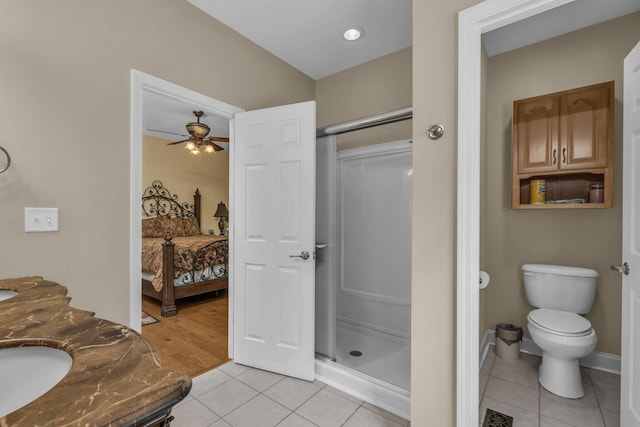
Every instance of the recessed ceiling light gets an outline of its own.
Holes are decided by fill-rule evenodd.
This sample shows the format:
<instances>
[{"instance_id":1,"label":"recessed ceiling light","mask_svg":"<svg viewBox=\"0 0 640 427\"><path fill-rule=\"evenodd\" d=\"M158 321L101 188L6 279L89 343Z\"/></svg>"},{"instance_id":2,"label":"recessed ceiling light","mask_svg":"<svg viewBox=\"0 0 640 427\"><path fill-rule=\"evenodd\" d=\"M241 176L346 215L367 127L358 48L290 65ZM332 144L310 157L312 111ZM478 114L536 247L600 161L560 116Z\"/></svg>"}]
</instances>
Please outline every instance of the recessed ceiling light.
<instances>
[{"instance_id":1,"label":"recessed ceiling light","mask_svg":"<svg viewBox=\"0 0 640 427\"><path fill-rule=\"evenodd\" d=\"M364 30L359 27L355 26L347 29L343 32L343 38L348 41L355 41L362 38L364 35Z\"/></svg>"}]
</instances>

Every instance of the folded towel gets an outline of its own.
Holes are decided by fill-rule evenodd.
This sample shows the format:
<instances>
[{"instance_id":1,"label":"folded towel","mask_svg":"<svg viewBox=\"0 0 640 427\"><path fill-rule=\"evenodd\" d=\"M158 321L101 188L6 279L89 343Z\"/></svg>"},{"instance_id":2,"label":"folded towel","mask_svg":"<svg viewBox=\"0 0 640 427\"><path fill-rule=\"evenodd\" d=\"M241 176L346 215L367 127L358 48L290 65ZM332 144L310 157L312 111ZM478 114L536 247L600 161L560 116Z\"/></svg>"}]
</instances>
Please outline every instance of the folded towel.
<instances>
[{"instance_id":1,"label":"folded towel","mask_svg":"<svg viewBox=\"0 0 640 427\"><path fill-rule=\"evenodd\" d=\"M560 200L546 201L546 204L568 204L585 203L585 199L581 198L577 198L575 199L566 199Z\"/></svg>"}]
</instances>

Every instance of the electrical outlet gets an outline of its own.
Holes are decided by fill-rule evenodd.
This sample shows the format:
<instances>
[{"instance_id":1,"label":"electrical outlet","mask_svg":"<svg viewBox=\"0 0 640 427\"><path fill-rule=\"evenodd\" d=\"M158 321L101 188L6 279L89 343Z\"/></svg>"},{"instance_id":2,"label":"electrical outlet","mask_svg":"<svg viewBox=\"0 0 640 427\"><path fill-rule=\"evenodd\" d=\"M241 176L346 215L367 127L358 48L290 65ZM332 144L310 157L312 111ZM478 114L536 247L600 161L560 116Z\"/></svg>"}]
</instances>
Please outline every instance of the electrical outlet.
<instances>
[{"instance_id":1,"label":"electrical outlet","mask_svg":"<svg viewBox=\"0 0 640 427\"><path fill-rule=\"evenodd\" d=\"M59 231L59 215L58 208L25 208L25 232L50 232Z\"/></svg>"}]
</instances>

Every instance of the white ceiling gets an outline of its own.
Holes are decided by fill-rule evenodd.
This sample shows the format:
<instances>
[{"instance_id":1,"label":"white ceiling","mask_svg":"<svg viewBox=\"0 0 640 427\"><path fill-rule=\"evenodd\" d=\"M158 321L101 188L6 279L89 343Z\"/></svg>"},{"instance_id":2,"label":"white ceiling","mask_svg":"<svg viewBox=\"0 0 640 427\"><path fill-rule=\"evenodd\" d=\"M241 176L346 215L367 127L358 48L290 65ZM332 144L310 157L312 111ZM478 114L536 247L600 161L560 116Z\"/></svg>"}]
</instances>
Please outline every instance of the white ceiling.
<instances>
[{"instance_id":1,"label":"white ceiling","mask_svg":"<svg viewBox=\"0 0 640 427\"><path fill-rule=\"evenodd\" d=\"M189 2L312 78L318 79L372 60L412 45L412 0L188 0ZM640 10L640 0L575 0L566 5L545 13L494 31L483 36L485 48L490 56L519 48ZM185 125L195 119L192 112L196 107L154 93L144 93L143 122L145 134L175 141L187 134ZM229 136L228 121L205 111L201 121L211 126L211 136ZM341 38L342 31L353 24L364 29L365 37L351 44ZM149 129L172 132L178 135L149 131Z\"/></svg>"},{"instance_id":2,"label":"white ceiling","mask_svg":"<svg viewBox=\"0 0 640 427\"><path fill-rule=\"evenodd\" d=\"M192 4L315 80L319 79L405 48L412 46L412 0L192 0L188 0ZM364 29L364 37L354 42L347 42L342 37L344 30L352 26L357 26Z\"/></svg>"},{"instance_id":3,"label":"white ceiling","mask_svg":"<svg viewBox=\"0 0 640 427\"><path fill-rule=\"evenodd\" d=\"M179 141L188 138L188 133L185 127L187 123L197 121L193 113L194 110L202 110L201 106L190 105L182 101L150 91L145 91L143 98L143 134L172 141ZM227 119L217 116L211 112L203 110L203 115L199 121L206 124L211 128L209 136L229 137L229 123ZM177 145L176 149L183 146Z\"/></svg>"},{"instance_id":4,"label":"white ceiling","mask_svg":"<svg viewBox=\"0 0 640 427\"><path fill-rule=\"evenodd\" d=\"M500 54L565 34L603 22L633 13L640 10L640 0L576 0L552 10L536 15L531 18L503 27L483 35L483 43L489 56Z\"/></svg>"}]
</instances>

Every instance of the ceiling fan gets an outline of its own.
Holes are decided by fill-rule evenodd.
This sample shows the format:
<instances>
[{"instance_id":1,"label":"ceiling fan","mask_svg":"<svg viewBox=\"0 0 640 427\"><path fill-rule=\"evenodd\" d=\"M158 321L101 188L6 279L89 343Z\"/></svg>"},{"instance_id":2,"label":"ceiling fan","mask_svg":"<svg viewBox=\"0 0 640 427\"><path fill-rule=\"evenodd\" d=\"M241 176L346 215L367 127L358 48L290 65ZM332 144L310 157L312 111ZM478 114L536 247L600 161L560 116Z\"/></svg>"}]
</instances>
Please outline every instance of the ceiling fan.
<instances>
[{"instance_id":1,"label":"ceiling fan","mask_svg":"<svg viewBox=\"0 0 640 427\"><path fill-rule=\"evenodd\" d=\"M200 122L200 117L202 117L204 113L198 110L192 112L196 117L197 121L188 123L186 126L189 135L187 139L182 140L169 143L166 145L174 145L182 143L186 143L184 148L194 155L199 155L203 152L208 153L212 153L224 150L224 147L215 142L228 143L230 138L209 136L210 128L207 124Z\"/></svg>"}]
</instances>

